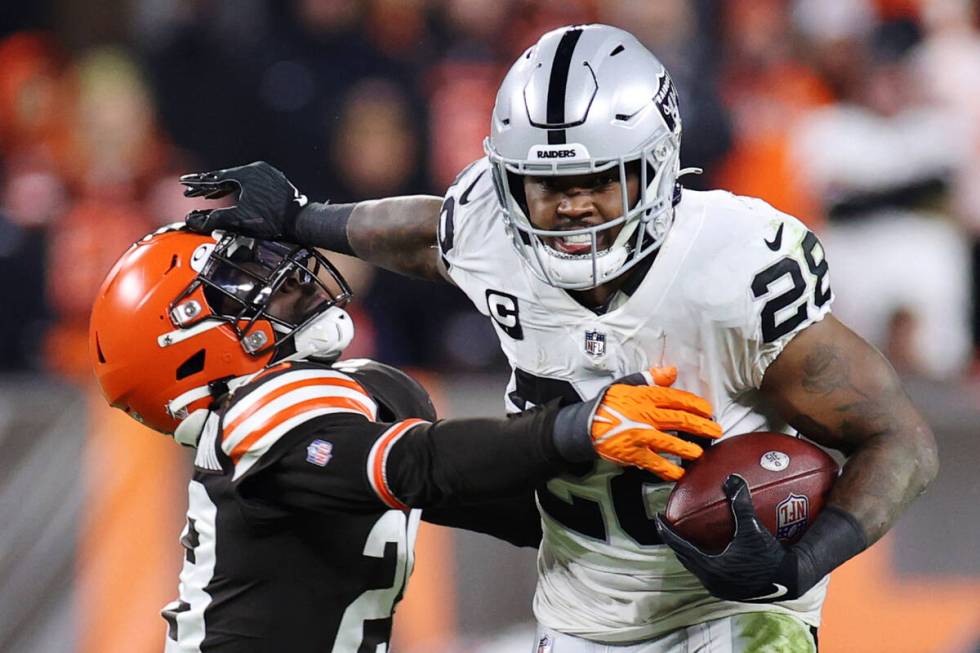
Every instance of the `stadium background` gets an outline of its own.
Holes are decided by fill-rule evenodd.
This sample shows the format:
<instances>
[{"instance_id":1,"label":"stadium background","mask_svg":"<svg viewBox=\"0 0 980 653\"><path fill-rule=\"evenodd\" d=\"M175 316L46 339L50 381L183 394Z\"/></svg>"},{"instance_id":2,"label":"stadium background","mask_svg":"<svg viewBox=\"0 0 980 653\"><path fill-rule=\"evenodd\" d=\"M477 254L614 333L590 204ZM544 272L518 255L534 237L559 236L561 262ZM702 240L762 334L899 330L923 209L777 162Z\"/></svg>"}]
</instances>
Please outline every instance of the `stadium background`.
<instances>
[{"instance_id":1,"label":"stadium background","mask_svg":"<svg viewBox=\"0 0 980 653\"><path fill-rule=\"evenodd\" d=\"M943 469L938 480L884 540L835 574L820 633L824 652L974 653L980 650L980 461L977 291L980 266L980 4L974 0L635 0L536 2L521 0L172 0L47 0L0 7L0 425L0 652L148 653L161 650L164 627L157 610L175 595L189 453L103 406L87 368L86 330L89 305L106 270L131 241L157 225L178 220L190 207L176 181L177 174L262 159L278 164L311 198L345 201L403 193L441 193L459 169L480 155L494 92L509 62L546 30L566 23L602 21L630 29L666 63L679 89L685 126L682 164L706 169L687 184L756 195L809 223L827 242L839 314L888 354L939 435ZM505 364L487 323L451 288L403 279L344 261L358 296L353 356L370 356L416 370L446 416L500 413ZM477 537L428 526L420 536L416 571L396 621L396 650L412 653L529 651L533 555Z\"/></svg>"}]
</instances>

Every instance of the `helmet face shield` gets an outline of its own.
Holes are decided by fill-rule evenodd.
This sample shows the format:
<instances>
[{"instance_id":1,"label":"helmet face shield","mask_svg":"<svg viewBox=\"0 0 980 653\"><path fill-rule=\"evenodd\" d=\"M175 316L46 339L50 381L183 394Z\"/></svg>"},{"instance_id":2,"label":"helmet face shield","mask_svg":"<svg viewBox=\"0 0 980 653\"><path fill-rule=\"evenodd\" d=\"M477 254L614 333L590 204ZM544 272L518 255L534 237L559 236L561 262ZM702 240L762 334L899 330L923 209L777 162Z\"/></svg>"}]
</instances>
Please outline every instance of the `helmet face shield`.
<instances>
[{"instance_id":1,"label":"helmet face shield","mask_svg":"<svg viewBox=\"0 0 980 653\"><path fill-rule=\"evenodd\" d=\"M172 304L170 314L175 326L188 327L198 319L208 318L226 321L235 332L247 352L258 356L279 345L319 314L334 306L343 308L352 296L350 286L340 273L325 257L315 250L289 244L260 240L229 234L223 236L206 258L198 276ZM189 315L186 307L192 296L202 294L211 311L192 310ZM270 323L278 336L272 338L254 327L264 321ZM288 283L293 298L284 305L276 299Z\"/></svg>"}]
</instances>

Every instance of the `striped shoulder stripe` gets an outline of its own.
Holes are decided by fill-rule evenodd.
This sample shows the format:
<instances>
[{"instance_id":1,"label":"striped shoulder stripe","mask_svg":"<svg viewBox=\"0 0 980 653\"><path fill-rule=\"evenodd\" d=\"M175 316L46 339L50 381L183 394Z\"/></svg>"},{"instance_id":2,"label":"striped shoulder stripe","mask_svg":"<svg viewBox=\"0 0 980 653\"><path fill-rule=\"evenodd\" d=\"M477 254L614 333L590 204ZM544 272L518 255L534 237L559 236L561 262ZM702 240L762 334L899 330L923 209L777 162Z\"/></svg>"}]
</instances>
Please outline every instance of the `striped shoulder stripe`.
<instances>
[{"instance_id":1,"label":"striped shoulder stripe","mask_svg":"<svg viewBox=\"0 0 980 653\"><path fill-rule=\"evenodd\" d=\"M367 475L372 488L381 501L391 508L404 511L410 510L408 506L395 497L388 484L387 475L387 458L394 444L411 429L419 425L430 423L420 419L409 419L398 423L391 427L381 435L370 450L367 461Z\"/></svg>"},{"instance_id":2,"label":"striped shoulder stripe","mask_svg":"<svg viewBox=\"0 0 980 653\"><path fill-rule=\"evenodd\" d=\"M221 448L236 466L246 453L251 452L260 454L290 429L283 429L284 424L293 428L313 418L332 413L354 413L373 421L377 415L377 405L361 385L342 373L330 370L294 370L271 378L233 404L224 415Z\"/></svg>"},{"instance_id":3,"label":"striped shoulder stripe","mask_svg":"<svg viewBox=\"0 0 980 653\"><path fill-rule=\"evenodd\" d=\"M239 451L233 451L234 455L230 455L234 463L234 469L233 480L238 480L279 440L293 429L312 419L326 415L340 413L351 413L352 411L336 407L328 406L313 409L307 408L300 414L289 417L261 434L247 446L243 445Z\"/></svg>"}]
</instances>

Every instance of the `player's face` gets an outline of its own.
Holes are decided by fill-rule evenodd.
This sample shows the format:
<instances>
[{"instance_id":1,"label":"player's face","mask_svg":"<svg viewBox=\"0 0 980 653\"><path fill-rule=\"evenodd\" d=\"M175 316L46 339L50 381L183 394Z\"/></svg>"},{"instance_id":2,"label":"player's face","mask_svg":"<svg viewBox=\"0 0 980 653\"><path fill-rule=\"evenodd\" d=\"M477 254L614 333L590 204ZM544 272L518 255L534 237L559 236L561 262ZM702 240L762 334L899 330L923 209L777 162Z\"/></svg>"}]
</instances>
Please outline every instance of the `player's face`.
<instances>
[{"instance_id":1,"label":"player's face","mask_svg":"<svg viewBox=\"0 0 980 653\"><path fill-rule=\"evenodd\" d=\"M299 324L309 317L316 307L330 299L324 290L318 284L300 281L301 271L296 271L289 278L285 280L270 300L267 309L271 316L292 324Z\"/></svg>"},{"instance_id":2,"label":"player's face","mask_svg":"<svg viewBox=\"0 0 980 653\"><path fill-rule=\"evenodd\" d=\"M269 300L266 309L268 314L289 324L298 324L304 321L320 304L332 298L317 284L312 282L307 274L302 270L294 270L288 278L283 281ZM247 276L236 276L238 294L242 296L250 296L256 291L257 283L255 278ZM239 311L241 306L229 300L224 299L214 309L220 314L233 315ZM268 272L263 267L253 262L247 262L239 265L243 269L249 271L260 277Z\"/></svg>"},{"instance_id":3,"label":"player's face","mask_svg":"<svg viewBox=\"0 0 980 653\"><path fill-rule=\"evenodd\" d=\"M560 231L593 227L623 216L622 190L617 169L600 173L570 176L524 176L524 188L531 222L536 228ZM560 237L547 237L542 239L548 246L564 254L581 255L591 253L591 239L577 236L574 241ZM630 207L636 204L639 196L639 175L634 171L627 171L627 192ZM597 244L599 252L610 247L621 229L622 225L597 233Z\"/></svg>"}]
</instances>

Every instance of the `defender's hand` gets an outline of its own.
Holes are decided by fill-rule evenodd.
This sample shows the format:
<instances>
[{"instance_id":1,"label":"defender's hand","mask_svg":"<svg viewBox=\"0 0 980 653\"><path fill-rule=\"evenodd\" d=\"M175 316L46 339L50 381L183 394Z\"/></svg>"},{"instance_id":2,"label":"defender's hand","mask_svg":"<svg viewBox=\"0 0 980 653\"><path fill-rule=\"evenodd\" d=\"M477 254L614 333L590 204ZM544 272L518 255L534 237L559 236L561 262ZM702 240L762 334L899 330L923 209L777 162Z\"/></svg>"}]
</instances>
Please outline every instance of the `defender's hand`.
<instances>
[{"instance_id":1,"label":"defender's hand","mask_svg":"<svg viewBox=\"0 0 980 653\"><path fill-rule=\"evenodd\" d=\"M192 210L185 218L187 225L195 231L205 234L217 229L231 231L256 238L294 240L293 226L297 215L308 202L307 198L299 192L280 170L265 162L259 161L247 165L209 172L189 174L180 177L180 182L186 187L184 195L188 197L202 197L206 199L217 199L237 192L237 205L228 208Z\"/></svg>"},{"instance_id":2,"label":"defender's hand","mask_svg":"<svg viewBox=\"0 0 980 653\"><path fill-rule=\"evenodd\" d=\"M698 578L711 594L721 599L744 602L766 602L783 601L798 598L813 586L821 577L807 579L800 571L800 557L796 547L785 547L758 521L747 484L742 477L732 474L726 480L722 488L728 498L735 521L735 533L731 542L721 553L714 555L706 553L677 533L659 514L656 518L656 525L662 539L674 552L683 565Z\"/></svg>"},{"instance_id":3,"label":"defender's hand","mask_svg":"<svg viewBox=\"0 0 980 653\"><path fill-rule=\"evenodd\" d=\"M595 451L599 456L621 465L633 465L647 470L666 480L675 481L684 474L683 469L659 454L668 453L690 461L697 458L704 452L700 446L664 431L678 431L701 437L716 438L722 434L721 427L711 419L711 406L706 400L691 393L667 387L614 384L608 388L597 404L590 422L590 433Z\"/></svg>"}]
</instances>

